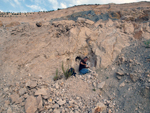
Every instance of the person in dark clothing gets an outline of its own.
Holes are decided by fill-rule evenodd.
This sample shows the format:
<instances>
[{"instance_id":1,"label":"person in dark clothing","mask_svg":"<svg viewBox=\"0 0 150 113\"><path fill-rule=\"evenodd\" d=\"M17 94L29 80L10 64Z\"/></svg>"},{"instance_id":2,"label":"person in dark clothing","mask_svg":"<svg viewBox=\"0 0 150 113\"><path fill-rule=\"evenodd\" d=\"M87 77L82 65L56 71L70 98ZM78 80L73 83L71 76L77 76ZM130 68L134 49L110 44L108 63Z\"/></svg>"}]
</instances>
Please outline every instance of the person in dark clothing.
<instances>
[{"instance_id":1,"label":"person in dark clothing","mask_svg":"<svg viewBox=\"0 0 150 113\"><path fill-rule=\"evenodd\" d=\"M84 74L88 73L89 72L90 72L88 68L89 68L86 63L88 59L88 57L86 57L82 60L81 61L79 67L79 71L81 75Z\"/></svg>"}]
</instances>

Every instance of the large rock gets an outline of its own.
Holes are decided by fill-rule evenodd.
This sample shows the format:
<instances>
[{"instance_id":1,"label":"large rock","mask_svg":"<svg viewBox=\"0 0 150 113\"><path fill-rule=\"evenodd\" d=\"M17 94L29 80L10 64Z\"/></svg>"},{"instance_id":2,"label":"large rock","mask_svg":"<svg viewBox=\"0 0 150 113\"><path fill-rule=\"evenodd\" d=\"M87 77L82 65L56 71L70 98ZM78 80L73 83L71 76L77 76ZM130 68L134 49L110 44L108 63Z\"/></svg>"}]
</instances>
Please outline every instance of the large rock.
<instances>
[{"instance_id":1,"label":"large rock","mask_svg":"<svg viewBox=\"0 0 150 113\"><path fill-rule=\"evenodd\" d=\"M27 87L33 88L37 86L37 81L33 81L29 80L26 84L26 88Z\"/></svg>"},{"instance_id":2,"label":"large rock","mask_svg":"<svg viewBox=\"0 0 150 113\"><path fill-rule=\"evenodd\" d=\"M43 107L43 103L41 95L40 94L37 98L37 108L40 109Z\"/></svg>"},{"instance_id":3,"label":"large rock","mask_svg":"<svg viewBox=\"0 0 150 113\"><path fill-rule=\"evenodd\" d=\"M42 22L36 22L36 26L38 27L42 27Z\"/></svg>"},{"instance_id":4,"label":"large rock","mask_svg":"<svg viewBox=\"0 0 150 113\"><path fill-rule=\"evenodd\" d=\"M41 95L45 96L48 95L47 90L44 88L40 89L38 89L35 93L35 95Z\"/></svg>"},{"instance_id":5,"label":"large rock","mask_svg":"<svg viewBox=\"0 0 150 113\"><path fill-rule=\"evenodd\" d=\"M37 109L37 101L35 97L33 96L28 96L26 101L25 104L25 109L26 113L35 113Z\"/></svg>"},{"instance_id":6,"label":"large rock","mask_svg":"<svg viewBox=\"0 0 150 113\"><path fill-rule=\"evenodd\" d=\"M8 24L7 23L5 27L10 27L19 26L20 24L21 23L14 21L16 22L12 22Z\"/></svg>"}]
</instances>

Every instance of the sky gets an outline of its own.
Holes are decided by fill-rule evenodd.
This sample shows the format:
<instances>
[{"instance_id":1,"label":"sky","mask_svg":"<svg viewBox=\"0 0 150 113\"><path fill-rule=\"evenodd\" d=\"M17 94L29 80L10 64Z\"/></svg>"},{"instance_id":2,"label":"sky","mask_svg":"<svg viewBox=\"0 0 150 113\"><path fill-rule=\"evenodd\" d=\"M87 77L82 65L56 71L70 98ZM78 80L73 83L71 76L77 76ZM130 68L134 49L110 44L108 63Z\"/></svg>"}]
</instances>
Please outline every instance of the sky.
<instances>
[{"instance_id":1,"label":"sky","mask_svg":"<svg viewBox=\"0 0 150 113\"><path fill-rule=\"evenodd\" d=\"M3 12L33 12L44 11L57 10L59 8L66 8L71 7L76 5L89 4L101 4L116 3L116 4L127 3L143 1L150 1L150 0L0 0L0 11Z\"/></svg>"}]
</instances>

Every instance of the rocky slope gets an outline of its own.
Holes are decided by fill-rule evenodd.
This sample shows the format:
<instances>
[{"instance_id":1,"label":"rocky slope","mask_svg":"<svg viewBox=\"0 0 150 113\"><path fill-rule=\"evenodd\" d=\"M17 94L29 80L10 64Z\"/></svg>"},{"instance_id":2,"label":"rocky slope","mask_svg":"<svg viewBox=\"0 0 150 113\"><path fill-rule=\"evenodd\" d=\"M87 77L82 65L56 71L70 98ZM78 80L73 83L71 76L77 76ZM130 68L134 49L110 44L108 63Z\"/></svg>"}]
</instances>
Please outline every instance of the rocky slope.
<instances>
[{"instance_id":1,"label":"rocky slope","mask_svg":"<svg viewBox=\"0 0 150 113\"><path fill-rule=\"evenodd\" d=\"M3 113L16 113L25 112L30 113L37 112L57 112L55 113L73 112L77 113L84 112L94 112L96 113L101 111L111 113L111 112L118 113L135 113L133 112L142 113L149 113L150 95L149 61L148 57L149 49L150 29L150 2L141 2L139 3L127 4L115 5L117 4L80 6L48 13L37 13L23 18L18 16L16 17L0 17L0 64L0 111ZM80 57L89 56L89 65L94 72L82 76L78 75L78 67L79 63L74 60L78 56L82 56ZM63 78L57 81L53 81L53 78L56 74L56 69L58 69L60 75L62 75L61 66L63 61L65 68L70 67L74 67L77 73L77 77L70 77L67 81Z\"/></svg>"}]
</instances>

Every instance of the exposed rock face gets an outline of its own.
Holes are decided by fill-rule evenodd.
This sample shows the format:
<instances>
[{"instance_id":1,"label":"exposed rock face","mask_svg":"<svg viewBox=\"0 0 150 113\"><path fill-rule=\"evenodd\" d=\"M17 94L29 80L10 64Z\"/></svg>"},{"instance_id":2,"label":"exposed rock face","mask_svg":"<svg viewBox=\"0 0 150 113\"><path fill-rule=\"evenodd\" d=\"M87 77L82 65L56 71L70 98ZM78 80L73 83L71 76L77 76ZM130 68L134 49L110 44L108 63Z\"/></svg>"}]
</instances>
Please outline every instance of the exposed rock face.
<instances>
[{"instance_id":1,"label":"exposed rock face","mask_svg":"<svg viewBox=\"0 0 150 113\"><path fill-rule=\"evenodd\" d=\"M118 113L127 112L127 113L134 112L149 112L149 102L148 100L150 92L149 88L150 84L149 72L149 56L150 38L150 6L149 2L141 2L141 3L117 5L118 4L78 6L53 12L49 14L43 13L32 15L28 18L17 17L18 20L12 16L12 20L6 17L5 18L1 17L0 26L0 37L0 72L1 76L0 81L0 112L22 112L32 113L45 112L67 113L98 112L114 112ZM88 55L89 59L88 63L92 70L95 70L100 73L92 72L82 76L78 75L78 70L80 61L74 61L77 56L83 57ZM76 77L73 76L66 80L63 78L62 69L62 61L64 65L64 68L73 67L77 73ZM56 75L56 68L60 72L58 73L62 78L57 81L53 81L53 77ZM147 105L139 104L141 103L148 103ZM145 75L146 72L149 75Z\"/></svg>"},{"instance_id":2,"label":"exposed rock face","mask_svg":"<svg viewBox=\"0 0 150 113\"><path fill-rule=\"evenodd\" d=\"M18 22L12 22L8 24L4 27L12 27L20 25L20 23Z\"/></svg>"}]
</instances>

